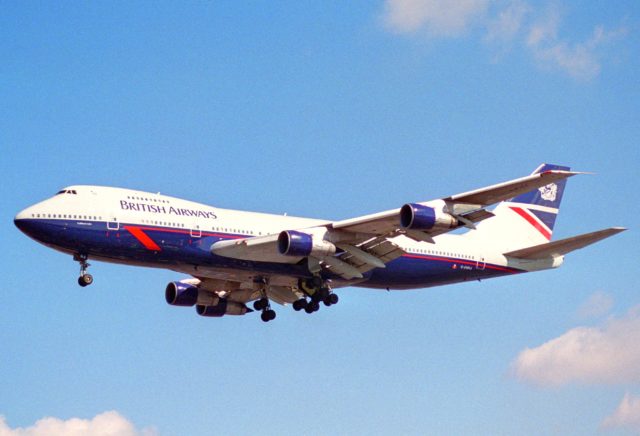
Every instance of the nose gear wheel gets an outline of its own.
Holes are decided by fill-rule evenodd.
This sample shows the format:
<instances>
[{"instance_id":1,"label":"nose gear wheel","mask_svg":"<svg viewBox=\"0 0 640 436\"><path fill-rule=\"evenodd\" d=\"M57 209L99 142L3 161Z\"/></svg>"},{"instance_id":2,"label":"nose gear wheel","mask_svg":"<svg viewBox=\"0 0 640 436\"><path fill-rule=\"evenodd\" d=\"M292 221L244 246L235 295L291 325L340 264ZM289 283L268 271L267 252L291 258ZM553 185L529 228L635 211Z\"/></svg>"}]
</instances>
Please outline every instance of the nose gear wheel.
<instances>
[{"instance_id":1,"label":"nose gear wheel","mask_svg":"<svg viewBox=\"0 0 640 436\"><path fill-rule=\"evenodd\" d=\"M85 287L93 283L93 278L91 274L87 273L87 269L91 265L87 262L88 256L84 254L75 254L73 259L78 262L79 262L80 266L80 273L78 279L78 283L81 287Z\"/></svg>"}]
</instances>

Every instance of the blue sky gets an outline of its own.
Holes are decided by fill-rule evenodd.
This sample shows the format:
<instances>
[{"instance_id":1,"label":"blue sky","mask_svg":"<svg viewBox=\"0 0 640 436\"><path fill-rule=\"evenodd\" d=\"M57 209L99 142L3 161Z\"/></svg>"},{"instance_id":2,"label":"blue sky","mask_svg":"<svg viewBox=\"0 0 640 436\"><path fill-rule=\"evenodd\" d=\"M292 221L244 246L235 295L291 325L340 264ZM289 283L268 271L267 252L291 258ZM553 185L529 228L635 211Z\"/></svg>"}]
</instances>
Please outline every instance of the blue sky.
<instances>
[{"instance_id":1,"label":"blue sky","mask_svg":"<svg viewBox=\"0 0 640 436\"><path fill-rule=\"evenodd\" d=\"M215 434L631 434L640 431L640 301L637 280L640 238L634 224L639 214L640 110L640 5L636 2L543 2L471 0L448 5L436 0L407 2L120 2L3 2L0 14L0 170L3 174L0 260L5 273L0 311L0 427L14 435L80 425L98 434L103 423L119 424L122 434L198 435ZM162 192L222 207L336 219L351 217L460 192L528 174L542 161L598 173L569 180L554 239L615 225L630 226L628 232L569 256L560 270L460 285L397 293L350 288L340 290L341 304L309 316L281 307L277 321L265 325L254 316L202 319L193 310L167 306L162 295L166 282L184 277L172 272L95 263L92 267L95 283L85 290L76 286L77 263L20 235L11 220L18 211L72 184L102 184Z\"/></svg>"}]
</instances>

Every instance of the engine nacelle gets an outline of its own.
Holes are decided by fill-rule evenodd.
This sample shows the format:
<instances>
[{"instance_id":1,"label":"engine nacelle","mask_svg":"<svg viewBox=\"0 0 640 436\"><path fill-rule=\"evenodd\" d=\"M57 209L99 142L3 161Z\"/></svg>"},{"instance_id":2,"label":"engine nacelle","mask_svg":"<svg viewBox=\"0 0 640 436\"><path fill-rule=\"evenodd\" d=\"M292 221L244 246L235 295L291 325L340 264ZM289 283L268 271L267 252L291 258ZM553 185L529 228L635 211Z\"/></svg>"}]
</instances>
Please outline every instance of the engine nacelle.
<instances>
[{"instance_id":1,"label":"engine nacelle","mask_svg":"<svg viewBox=\"0 0 640 436\"><path fill-rule=\"evenodd\" d=\"M336 246L330 242L318 238L306 233L291 230L289 231L283 231L279 234L278 241L278 250L280 254L290 256L305 257L310 256L319 257L330 256L336 253Z\"/></svg>"},{"instance_id":2,"label":"engine nacelle","mask_svg":"<svg viewBox=\"0 0 640 436\"><path fill-rule=\"evenodd\" d=\"M198 315L208 317L221 317L225 315L243 315L250 311L244 304L231 301L221 297L216 305L202 305L200 304L196 305L196 310Z\"/></svg>"},{"instance_id":3,"label":"engine nacelle","mask_svg":"<svg viewBox=\"0 0 640 436\"><path fill-rule=\"evenodd\" d=\"M165 299L168 304L176 306L191 306L195 305L198 299L199 290L198 287L192 284L181 282L170 282L167 286L165 292Z\"/></svg>"},{"instance_id":4,"label":"engine nacelle","mask_svg":"<svg viewBox=\"0 0 640 436\"><path fill-rule=\"evenodd\" d=\"M446 228L455 228L458 224L458 220L453 216L444 212L439 212L432 207L413 203L403 205L400 211L400 224L402 228L416 230L429 230L435 227Z\"/></svg>"}]
</instances>

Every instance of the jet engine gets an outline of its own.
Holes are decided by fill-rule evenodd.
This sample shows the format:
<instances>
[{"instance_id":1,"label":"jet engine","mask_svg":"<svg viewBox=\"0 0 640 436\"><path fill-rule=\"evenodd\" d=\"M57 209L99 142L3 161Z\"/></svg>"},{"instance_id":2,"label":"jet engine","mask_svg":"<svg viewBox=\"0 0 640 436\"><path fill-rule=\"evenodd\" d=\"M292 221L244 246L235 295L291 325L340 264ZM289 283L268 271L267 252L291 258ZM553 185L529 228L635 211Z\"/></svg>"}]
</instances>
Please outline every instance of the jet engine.
<instances>
[{"instance_id":1,"label":"jet engine","mask_svg":"<svg viewBox=\"0 0 640 436\"><path fill-rule=\"evenodd\" d=\"M336 253L336 246L330 242L320 239L309 234L297 231L290 230L281 232L278 237L278 252L283 255L305 257L310 256L319 257L330 256Z\"/></svg>"},{"instance_id":2,"label":"jet engine","mask_svg":"<svg viewBox=\"0 0 640 436\"><path fill-rule=\"evenodd\" d=\"M414 203L404 204L400 210L400 223L402 228L414 230L430 230L435 227L444 228L455 228L458 224L458 220L453 216L447 213L438 211L432 207Z\"/></svg>"},{"instance_id":3,"label":"jet engine","mask_svg":"<svg viewBox=\"0 0 640 436\"><path fill-rule=\"evenodd\" d=\"M191 306L195 305L198 299L199 289L198 287L192 284L183 282L170 282L167 286L165 292L165 299L168 304L178 306Z\"/></svg>"},{"instance_id":4,"label":"jet engine","mask_svg":"<svg viewBox=\"0 0 640 436\"><path fill-rule=\"evenodd\" d=\"M200 281L194 280L194 284L187 281L180 281L170 282L167 286L165 292L165 299L168 304L176 306L192 306L196 305L196 310L199 315L210 317L220 317L224 315L242 315L252 311L245 304L233 301L229 301L225 298L218 297L215 293L200 289L196 284Z\"/></svg>"}]
</instances>

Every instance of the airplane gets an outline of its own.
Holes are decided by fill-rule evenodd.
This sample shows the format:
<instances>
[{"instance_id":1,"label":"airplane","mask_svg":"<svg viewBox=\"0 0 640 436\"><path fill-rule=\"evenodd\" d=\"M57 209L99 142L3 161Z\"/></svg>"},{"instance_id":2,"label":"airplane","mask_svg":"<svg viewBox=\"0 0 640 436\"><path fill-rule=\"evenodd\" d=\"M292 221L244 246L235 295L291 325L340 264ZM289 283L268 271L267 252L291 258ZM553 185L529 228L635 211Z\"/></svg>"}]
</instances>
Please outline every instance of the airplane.
<instances>
[{"instance_id":1,"label":"airplane","mask_svg":"<svg viewBox=\"0 0 640 436\"><path fill-rule=\"evenodd\" d=\"M79 285L85 287L94 281L88 271L88 259L128 265L170 269L193 277L170 282L165 289L165 302L175 306L195 306L197 314L207 317L243 315L257 310L265 323L276 318L271 302L292 306L295 311L317 312L322 302L327 307L339 302L335 289L350 286L391 290L416 289L556 268L562 264L566 254L626 230L622 227L614 227L555 241L551 238L567 179L579 173L565 166L542 164L531 175L436 200L404 204L400 208L339 221L295 217L224 209L155 193L111 187L81 185L64 188L48 199L27 208L17 214L13 222L25 234L48 247L71 255L80 265Z\"/></svg>"}]
</instances>

